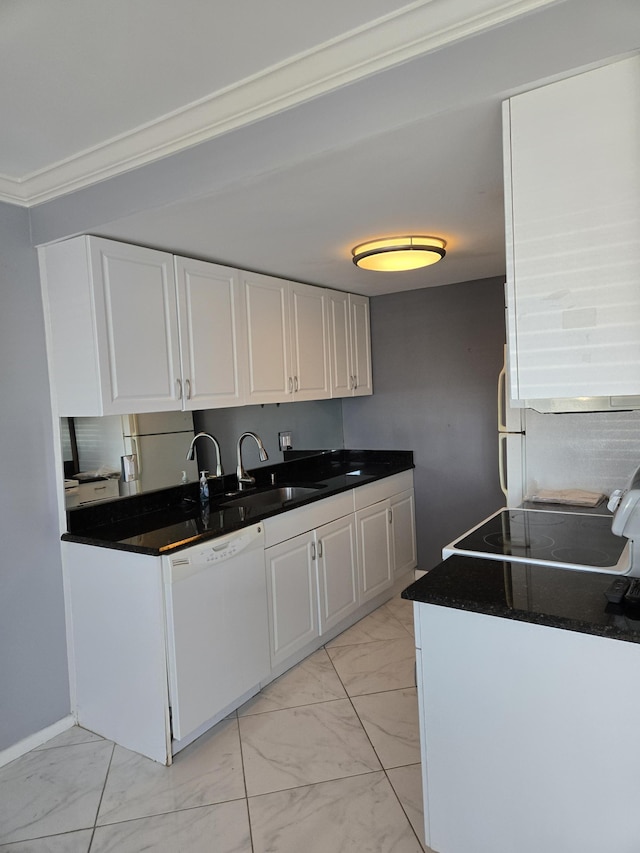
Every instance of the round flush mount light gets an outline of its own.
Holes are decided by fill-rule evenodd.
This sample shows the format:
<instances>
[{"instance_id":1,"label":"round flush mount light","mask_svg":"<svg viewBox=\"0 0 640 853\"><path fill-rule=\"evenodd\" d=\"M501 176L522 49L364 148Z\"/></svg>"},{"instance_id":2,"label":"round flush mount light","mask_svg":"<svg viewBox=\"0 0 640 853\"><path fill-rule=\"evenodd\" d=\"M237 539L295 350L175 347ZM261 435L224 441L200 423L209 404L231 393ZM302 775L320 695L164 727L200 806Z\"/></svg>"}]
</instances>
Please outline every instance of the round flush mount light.
<instances>
[{"instance_id":1,"label":"round flush mount light","mask_svg":"<svg viewBox=\"0 0 640 853\"><path fill-rule=\"evenodd\" d=\"M399 271L416 269L436 263L445 256L446 241L440 238L423 236L399 236L379 239L360 244L352 249L353 261L357 266L363 269L381 271Z\"/></svg>"}]
</instances>

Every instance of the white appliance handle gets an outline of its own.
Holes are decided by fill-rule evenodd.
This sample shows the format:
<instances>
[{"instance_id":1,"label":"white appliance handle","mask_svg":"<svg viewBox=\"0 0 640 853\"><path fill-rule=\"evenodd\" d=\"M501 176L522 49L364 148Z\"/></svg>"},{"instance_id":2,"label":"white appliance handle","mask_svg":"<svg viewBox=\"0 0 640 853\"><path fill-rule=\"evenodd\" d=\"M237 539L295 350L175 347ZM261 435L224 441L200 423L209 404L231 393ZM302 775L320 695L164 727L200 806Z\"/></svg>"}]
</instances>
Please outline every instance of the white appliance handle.
<instances>
[{"instance_id":1,"label":"white appliance handle","mask_svg":"<svg viewBox=\"0 0 640 853\"><path fill-rule=\"evenodd\" d=\"M497 394L497 410L498 430L501 432L506 432L507 430L505 414L505 402L506 380L506 355L498 377Z\"/></svg>"},{"instance_id":2,"label":"white appliance handle","mask_svg":"<svg viewBox=\"0 0 640 853\"><path fill-rule=\"evenodd\" d=\"M498 452L499 474L499 479L500 487L506 498L508 498L508 492L507 487L505 466L506 444L506 440L509 434L502 432L498 433L499 443Z\"/></svg>"},{"instance_id":3,"label":"white appliance handle","mask_svg":"<svg viewBox=\"0 0 640 853\"><path fill-rule=\"evenodd\" d=\"M142 472L143 468L143 464L142 457L139 451L138 442L137 437L131 436L132 449L137 461L137 466L138 480Z\"/></svg>"}]
</instances>

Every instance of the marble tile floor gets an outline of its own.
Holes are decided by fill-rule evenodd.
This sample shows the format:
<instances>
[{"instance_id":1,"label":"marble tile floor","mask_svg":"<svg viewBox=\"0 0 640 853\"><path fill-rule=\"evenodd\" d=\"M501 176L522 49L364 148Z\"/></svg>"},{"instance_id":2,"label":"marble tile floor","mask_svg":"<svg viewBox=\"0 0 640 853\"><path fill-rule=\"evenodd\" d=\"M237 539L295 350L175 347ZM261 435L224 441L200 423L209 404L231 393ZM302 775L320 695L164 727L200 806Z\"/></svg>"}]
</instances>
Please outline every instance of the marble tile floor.
<instances>
[{"instance_id":1,"label":"marble tile floor","mask_svg":"<svg viewBox=\"0 0 640 853\"><path fill-rule=\"evenodd\" d=\"M421 786L411 604L397 596L289 671L178 755L169 769L76 727L0 769L0 853L138 853L143 850L161 853L396 853L421 853L428 850L423 843Z\"/></svg>"}]
</instances>

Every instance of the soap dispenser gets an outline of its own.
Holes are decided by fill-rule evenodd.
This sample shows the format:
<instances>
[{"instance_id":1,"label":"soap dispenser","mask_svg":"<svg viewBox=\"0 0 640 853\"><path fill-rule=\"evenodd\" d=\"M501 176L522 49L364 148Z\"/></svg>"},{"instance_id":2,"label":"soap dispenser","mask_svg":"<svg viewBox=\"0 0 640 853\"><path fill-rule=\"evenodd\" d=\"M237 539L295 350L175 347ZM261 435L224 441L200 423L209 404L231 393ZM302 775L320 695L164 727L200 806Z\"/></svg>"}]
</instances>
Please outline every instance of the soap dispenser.
<instances>
[{"instance_id":1,"label":"soap dispenser","mask_svg":"<svg viewBox=\"0 0 640 853\"><path fill-rule=\"evenodd\" d=\"M209 499L209 494L208 479L209 472L205 470L200 472L200 501L203 503L208 503Z\"/></svg>"}]
</instances>

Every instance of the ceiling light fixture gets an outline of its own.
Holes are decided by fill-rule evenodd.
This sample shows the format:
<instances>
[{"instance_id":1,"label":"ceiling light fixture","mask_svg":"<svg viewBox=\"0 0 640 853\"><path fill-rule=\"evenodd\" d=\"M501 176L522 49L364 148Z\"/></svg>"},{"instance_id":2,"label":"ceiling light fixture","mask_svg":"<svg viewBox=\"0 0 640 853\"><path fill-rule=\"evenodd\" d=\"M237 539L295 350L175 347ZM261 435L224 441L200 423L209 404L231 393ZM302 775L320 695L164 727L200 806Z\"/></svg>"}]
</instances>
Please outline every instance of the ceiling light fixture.
<instances>
[{"instance_id":1,"label":"ceiling light fixture","mask_svg":"<svg viewBox=\"0 0 640 853\"><path fill-rule=\"evenodd\" d=\"M445 256L446 241L440 238L423 236L402 236L379 239L360 244L352 249L353 261L358 267L369 270L386 271L397 271L417 269L436 263Z\"/></svg>"}]
</instances>

